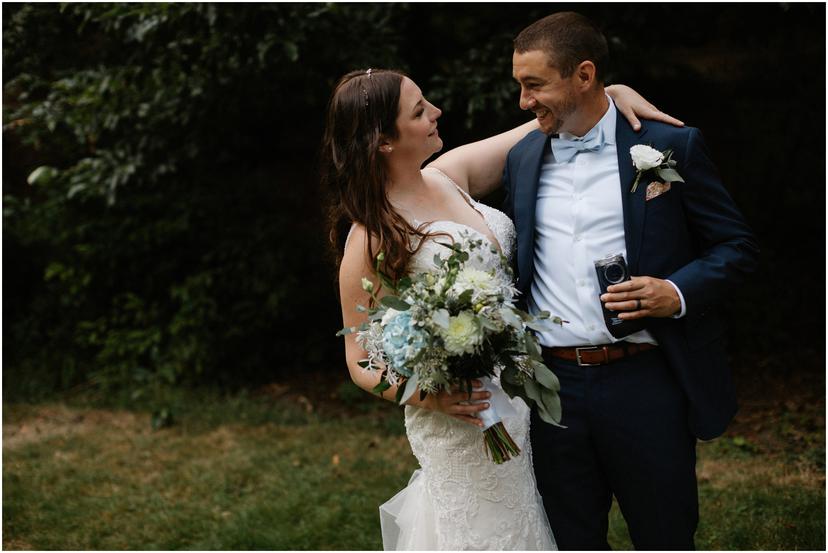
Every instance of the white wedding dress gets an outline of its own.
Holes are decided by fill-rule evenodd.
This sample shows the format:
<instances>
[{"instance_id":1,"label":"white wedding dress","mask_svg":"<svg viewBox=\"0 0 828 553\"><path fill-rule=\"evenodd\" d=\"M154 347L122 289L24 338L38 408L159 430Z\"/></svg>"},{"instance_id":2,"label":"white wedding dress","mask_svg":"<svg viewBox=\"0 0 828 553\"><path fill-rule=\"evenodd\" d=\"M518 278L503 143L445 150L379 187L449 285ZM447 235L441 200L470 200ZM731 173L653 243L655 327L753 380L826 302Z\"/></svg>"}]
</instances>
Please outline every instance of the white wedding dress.
<instances>
[{"instance_id":1,"label":"white wedding dress","mask_svg":"<svg viewBox=\"0 0 828 553\"><path fill-rule=\"evenodd\" d=\"M413 452L421 466L411 477L409 485L380 507L384 550L557 550L536 486L529 435L530 410L520 398L510 400L517 416L503 418L505 427L521 450L521 454L498 466L487 457L481 429L443 414L411 406L405 408L406 432ZM512 255L516 237L514 225L504 213L475 201L461 189L456 188L481 215L508 259ZM447 250L430 239L415 255L410 265L412 273L431 270L435 253L447 257ZM428 226L429 230L446 232L456 237L462 232L470 232L489 239L470 227L450 221L435 221ZM483 258L468 260L481 264L480 269L489 270L499 263L498 256L484 248ZM434 169L426 169L453 183L446 175Z\"/></svg>"}]
</instances>

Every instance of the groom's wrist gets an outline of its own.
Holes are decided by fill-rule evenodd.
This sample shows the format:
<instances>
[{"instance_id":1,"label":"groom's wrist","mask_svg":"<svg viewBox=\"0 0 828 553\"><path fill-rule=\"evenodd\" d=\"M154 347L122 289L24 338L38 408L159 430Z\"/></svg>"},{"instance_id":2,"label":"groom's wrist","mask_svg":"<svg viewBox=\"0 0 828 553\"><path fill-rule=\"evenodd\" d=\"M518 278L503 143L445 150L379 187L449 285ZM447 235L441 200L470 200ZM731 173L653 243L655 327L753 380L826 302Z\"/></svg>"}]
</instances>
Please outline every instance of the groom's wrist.
<instances>
[{"instance_id":1,"label":"groom's wrist","mask_svg":"<svg viewBox=\"0 0 828 553\"><path fill-rule=\"evenodd\" d=\"M683 294L682 295L681 291L675 283L668 279L667 278L666 282L670 283L676 291L679 301L679 306L677 310L671 317L677 319L686 316L686 305Z\"/></svg>"}]
</instances>

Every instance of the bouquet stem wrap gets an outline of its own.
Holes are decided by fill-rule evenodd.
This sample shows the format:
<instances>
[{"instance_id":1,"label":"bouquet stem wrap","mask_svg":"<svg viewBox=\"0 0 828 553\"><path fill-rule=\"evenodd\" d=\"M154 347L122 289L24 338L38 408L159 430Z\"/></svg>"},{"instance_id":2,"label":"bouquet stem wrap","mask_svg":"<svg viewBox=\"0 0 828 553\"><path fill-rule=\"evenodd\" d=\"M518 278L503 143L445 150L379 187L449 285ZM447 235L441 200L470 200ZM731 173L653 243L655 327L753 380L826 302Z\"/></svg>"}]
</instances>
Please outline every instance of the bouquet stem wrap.
<instances>
[{"instance_id":1,"label":"bouquet stem wrap","mask_svg":"<svg viewBox=\"0 0 828 553\"><path fill-rule=\"evenodd\" d=\"M504 391L493 383L489 377L482 377L483 389L491 393L489 400L490 407L480 412L478 416L483 422L484 441L489 457L497 464L501 464L520 454L521 450L508 433L502 422L502 417L512 417L518 415Z\"/></svg>"}]
</instances>

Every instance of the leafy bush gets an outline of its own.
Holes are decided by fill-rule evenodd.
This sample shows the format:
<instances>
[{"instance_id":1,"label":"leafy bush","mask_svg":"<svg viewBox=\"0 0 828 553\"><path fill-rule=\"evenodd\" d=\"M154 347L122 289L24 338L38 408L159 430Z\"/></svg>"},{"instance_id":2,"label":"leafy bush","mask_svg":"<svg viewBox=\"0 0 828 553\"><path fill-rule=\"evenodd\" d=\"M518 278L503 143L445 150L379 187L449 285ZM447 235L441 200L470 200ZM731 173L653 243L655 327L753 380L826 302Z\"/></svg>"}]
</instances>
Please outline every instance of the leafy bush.
<instances>
[{"instance_id":1,"label":"leafy bush","mask_svg":"<svg viewBox=\"0 0 828 553\"><path fill-rule=\"evenodd\" d=\"M16 168L28 176L29 187L10 184L4 202L5 258L16 266L6 275L6 379L8 394L68 387L88 380L106 387L141 386L149 382L246 384L274 377L292 365L323 362L318 333L300 331L336 305L305 292L330 274L322 259L307 256L309 244L320 252L318 195L306 185L314 178L312 158L300 168L284 163L320 135L295 131L310 124L309 109L324 104L336 73L370 59L394 64L395 45L385 30L404 7L274 4L240 7L211 4L70 4L66 6L25 4L10 7L4 14L4 61L6 65L4 131L10 150L31 156Z\"/></svg>"},{"instance_id":2,"label":"leafy bush","mask_svg":"<svg viewBox=\"0 0 828 553\"><path fill-rule=\"evenodd\" d=\"M3 9L4 129L3 201L5 396L28 398L90 382L105 389L148 391L160 385L208 383L230 386L252 385L302 370L342 367L341 344L332 336L341 323L331 267L327 265L315 165L327 99L337 77L354 68L395 67L407 71L445 112L440 129L447 147L478 139L527 119L518 107L510 70L511 36L552 9L541 4L322 4L15 4ZM633 85L658 106L703 129L724 181L757 233L763 252L761 271L729 300L733 350L776 360L766 366L823 373L814 349L822 340L819 309L809 309L779 325L779 316L806 298L817 305L825 299L822 272L797 269L814 251L804 245L824 227L824 187L780 184L824 181L823 168L814 176L810 143L823 144L824 84L818 79L767 79L768 66L811 75L824 65L824 4L729 6L584 4L577 9L603 25L614 57L609 79ZM651 32L670 20L670 41L654 40ZM809 361L793 363L790 352L803 352Z\"/></svg>"}]
</instances>

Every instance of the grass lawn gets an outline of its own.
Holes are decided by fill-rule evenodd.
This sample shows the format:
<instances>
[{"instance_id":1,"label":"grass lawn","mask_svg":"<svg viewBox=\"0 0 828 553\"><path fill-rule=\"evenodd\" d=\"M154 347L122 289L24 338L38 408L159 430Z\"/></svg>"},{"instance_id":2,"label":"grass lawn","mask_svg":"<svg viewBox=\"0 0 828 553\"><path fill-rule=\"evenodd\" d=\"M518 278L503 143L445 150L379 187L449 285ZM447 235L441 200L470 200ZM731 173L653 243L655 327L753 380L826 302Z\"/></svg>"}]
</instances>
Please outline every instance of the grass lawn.
<instances>
[{"instance_id":1,"label":"grass lawn","mask_svg":"<svg viewBox=\"0 0 828 553\"><path fill-rule=\"evenodd\" d=\"M325 396L276 384L255 394L224 397L209 393L178 393L170 400L175 425L153 431L150 411L120 409L97 397L35 404L5 404L3 410L3 548L8 549L67 549L368 550L381 548L377 506L402 488L417 465L405 439L401 411L390 404L370 397L346 382ZM768 423L750 409L724 438L697 447L701 518L696 541L698 549L761 550L825 549L824 417L792 408L779 415L777 422ZM626 527L616 507L612 507L610 541L616 549L630 549ZM757 421L771 430L755 432Z\"/></svg>"}]
</instances>

